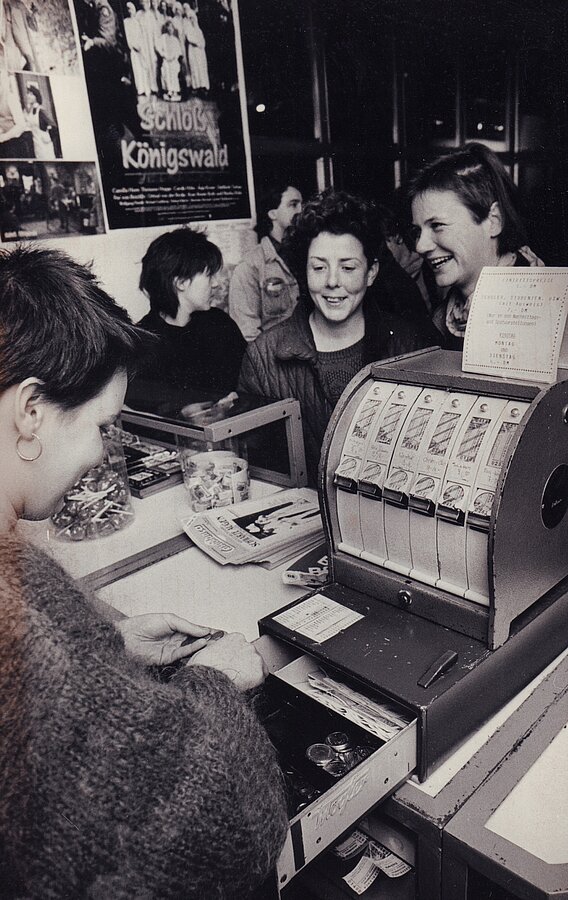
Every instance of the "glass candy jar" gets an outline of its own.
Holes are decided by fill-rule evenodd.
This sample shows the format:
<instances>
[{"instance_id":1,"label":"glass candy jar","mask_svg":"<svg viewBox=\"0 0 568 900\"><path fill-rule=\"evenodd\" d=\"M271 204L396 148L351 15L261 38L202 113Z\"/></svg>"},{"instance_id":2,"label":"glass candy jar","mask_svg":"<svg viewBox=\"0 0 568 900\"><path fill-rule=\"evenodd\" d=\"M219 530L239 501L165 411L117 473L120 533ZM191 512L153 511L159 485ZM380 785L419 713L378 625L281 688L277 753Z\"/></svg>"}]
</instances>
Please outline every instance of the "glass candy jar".
<instances>
[{"instance_id":1,"label":"glass candy jar","mask_svg":"<svg viewBox=\"0 0 568 900\"><path fill-rule=\"evenodd\" d=\"M80 541L110 535L128 525L133 520L133 513L124 452L120 436L121 432L117 426L109 426L101 429L104 447L104 457L102 463L88 470L83 476L64 496L62 507L51 517L52 533L61 540Z\"/></svg>"},{"instance_id":2,"label":"glass candy jar","mask_svg":"<svg viewBox=\"0 0 568 900\"><path fill-rule=\"evenodd\" d=\"M235 436L214 442L184 434L177 435L178 453L182 470L187 499L193 512L198 512L208 509L226 506L248 499L250 483L246 443L242 436ZM207 403L197 403L186 406L182 412L187 422L203 431L207 426L225 419L230 415L230 406L222 400L215 404ZM230 400L231 394L225 400Z\"/></svg>"}]
</instances>

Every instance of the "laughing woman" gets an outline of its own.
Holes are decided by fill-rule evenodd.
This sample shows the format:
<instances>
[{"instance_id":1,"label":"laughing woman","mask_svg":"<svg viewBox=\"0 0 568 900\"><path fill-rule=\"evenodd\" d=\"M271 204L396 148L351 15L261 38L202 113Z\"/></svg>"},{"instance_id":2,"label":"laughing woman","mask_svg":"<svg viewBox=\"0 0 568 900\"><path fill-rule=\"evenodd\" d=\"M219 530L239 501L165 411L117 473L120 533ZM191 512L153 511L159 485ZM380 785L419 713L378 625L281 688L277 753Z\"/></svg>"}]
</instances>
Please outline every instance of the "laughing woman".
<instances>
[{"instance_id":1,"label":"laughing woman","mask_svg":"<svg viewBox=\"0 0 568 900\"><path fill-rule=\"evenodd\" d=\"M328 191L308 203L295 221L288 243L302 285L300 301L291 317L258 337L254 343L249 344L243 362L239 383L240 390L275 399L296 398L301 406L309 485L315 486L323 436L334 407L351 378L367 363L426 347L430 342L409 323L381 310L377 299L368 293L377 276L381 239L372 206L361 199L343 192Z\"/></svg>"},{"instance_id":2,"label":"laughing woman","mask_svg":"<svg viewBox=\"0 0 568 900\"><path fill-rule=\"evenodd\" d=\"M430 163L414 178L409 189L416 249L433 272L438 288L446 292L445 301L434 311L433 322L443 336L445 348L462 350L471 299L482 268L486 266L541 266L545 264L526 246L526 234L517 206L516 187L496 155L484 145L471 143Z\"/></svg>"}]
</instances>

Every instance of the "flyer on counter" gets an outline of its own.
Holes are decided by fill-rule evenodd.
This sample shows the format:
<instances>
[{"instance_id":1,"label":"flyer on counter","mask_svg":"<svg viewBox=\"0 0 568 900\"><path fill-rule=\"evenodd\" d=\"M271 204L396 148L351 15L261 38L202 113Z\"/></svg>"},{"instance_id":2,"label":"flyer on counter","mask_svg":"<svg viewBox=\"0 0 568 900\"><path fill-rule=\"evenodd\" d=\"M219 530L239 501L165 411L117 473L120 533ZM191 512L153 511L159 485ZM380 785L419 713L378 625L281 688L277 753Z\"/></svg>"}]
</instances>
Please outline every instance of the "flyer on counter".
<instances>
[{"instance_id":1,"label":"flyer on counter","mask_svg":"<svg viewBox=\"0 0 568 900\"><path fill-rule=\"evenodd\" d=\"M318 542L314 547L294 561L282 574L282 579L285 584L291 584L296 586L317 587L324 585L329 579L329 572L327 546L325 542Z\"/></svg>"},{"instance_id":2,"label":"flyer on counter","mask_svg":"<svg viewBox=\"0 0 568 900\"><path fill-rule=\"evenodd\" d=\"M322 540L323 532L317 492L307 488L295 488L281 491L259 500L247 501L198 513L183 524L184 530L197 546L221 564L266 563L274 562L278 564L309 546Z\"/></svg>"},{"instance_id":3,"label":"flyer on counter","mask_svg":"<svg viewBox=\"0 0 568 900\"><path fill-rule=\"evenodd\" d=\"M528 267L487 267L482 270L472 300L465 336L462 367L464 371L548 383L556 380L558 366L568 366L568 344L565 337L565 328L568 309L568 268Z\"/></svg>"}]
</instances>

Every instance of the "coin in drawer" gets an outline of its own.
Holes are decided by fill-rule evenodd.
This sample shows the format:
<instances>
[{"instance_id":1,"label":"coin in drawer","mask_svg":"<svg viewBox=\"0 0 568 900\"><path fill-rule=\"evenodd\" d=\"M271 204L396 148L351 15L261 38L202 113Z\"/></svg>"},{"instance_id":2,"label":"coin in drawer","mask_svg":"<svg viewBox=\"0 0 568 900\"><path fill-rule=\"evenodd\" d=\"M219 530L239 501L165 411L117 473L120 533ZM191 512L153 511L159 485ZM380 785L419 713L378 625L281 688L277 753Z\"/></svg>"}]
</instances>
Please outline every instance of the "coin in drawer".
<instances>
[{"instance_id":1,"label":"coin in drawer","mask_svg":"<svg viewBox=\"0 0 568 900\"><path fill-rule=\"evenodd\" d=\"M415 770L417 755L417 722L406 710L375 694L365 693L307 655L303 655L274 673L268 679L260 713L268 733L277 751L287 793L290 827L277 867L278 880L281 887L377 803L396 789Z\"/></svg>"}]
</instances>

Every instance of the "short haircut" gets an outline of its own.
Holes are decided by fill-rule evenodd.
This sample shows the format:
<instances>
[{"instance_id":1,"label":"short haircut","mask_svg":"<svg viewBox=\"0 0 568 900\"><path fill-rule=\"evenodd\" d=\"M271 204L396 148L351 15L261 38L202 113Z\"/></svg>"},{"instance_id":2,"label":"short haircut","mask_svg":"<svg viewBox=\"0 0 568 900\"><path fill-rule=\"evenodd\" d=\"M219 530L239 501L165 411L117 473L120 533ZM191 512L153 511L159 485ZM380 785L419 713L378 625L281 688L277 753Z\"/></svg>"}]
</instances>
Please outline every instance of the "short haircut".
<instances>
[{"instance_id":1,"label":"short haircut","mask_svg":"<svg viewBox=\"0 0 568 900\"><path fill-rule=\"evenodd\" d=\"M384 240L381 233L374 203L346 192L328 189L321 194L307 202L294 221L284 241L285 251L290 258L296 276L304 288L306 281L306 271L309 248L313 239L321 233L326 232L338 235L349 234L355 237L361 242L369 267L378 259L384 247Z\"/></svg>"},{"instance_id":2,"label":"short haircut","mask_svg":"<svg viewBox=\"0 0 568 900\"><path fill-rule=\"evenodd\" d=\"M527 242L526 232L518 208L517 188L496 154L484 145L476 142L471 142L459 149L438 158L428 164L412 179L408 191L410 202L427 191L452 191L470 212L474 221L480 223L486 219L494 202L499 204L502 220L502 228L497 245L499 254L515 251Z\"/></svg>"},{"instance_id":3,"label":"short haircut","mask_svg":"<svg viewBox=\"0 0 568 900\"><path fill-rule=\"evenodd\" d=\"M283 195L289 187L300 190L294 181L288 178L284 178L269 188L261 197L258 204L257 213L257 222L255 229L259 239L271 233L273 225L273 220L268 216L269 211L279 208Z\"/></svg>"},{"instance_id":4,"label":"short haircut","mask_svg":"<svg viewBox=\"0 0 568 900\"><path fill-rule=\"evenodd\" d=\"M65 410L74 409L98 395L116 373L130 370L140 346L146 339L145 332L133 326L126 312L100 287L90 269L78 263L62 252L31 245L18 245L11 251L0 252L0 392L33 376L41 381L38 391L45 399Z\"/></svg>"},{"instance_id":5,"label":"short haircut","mask_svg":"<svg viewBox=\"0 0 568 900\"><path fill-rule=\"evenodd\" d=\"M192 280L197 274L204 273L214 275L221 269L223 262L221 251L215 244L209 241L205 233L187 227L183 227L160 235L149 246L143 258L139 287L148 297L152 311L174 318L178 313L179 303L175 282L178 278Z\"/></svg>"},{"instance_id":6,"label":"short haircut","mask_svg":"<svg viewBox=\"0 0 568 900\"><path fill-rule=\"evenodd\" d=\"M26 84L26 91L32 94L35 98L37 103L41 105L42 103L42 97L41 93L39 89L36 85L32 84Z\"/></svg>"}]
</instances>

